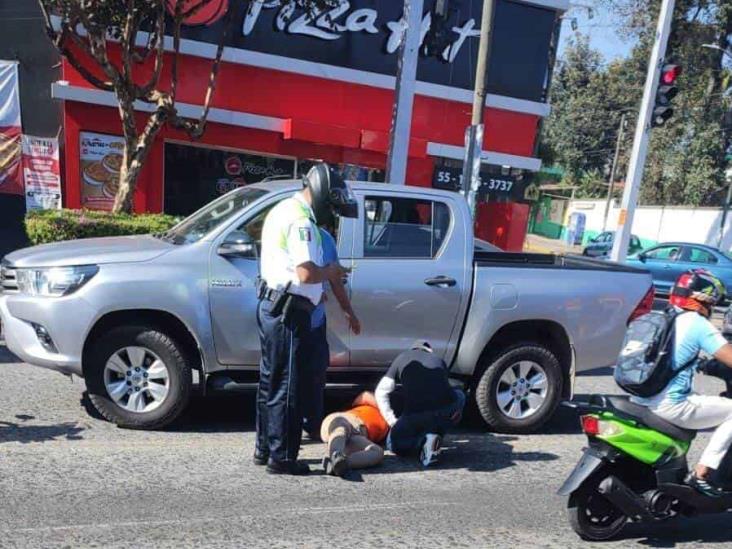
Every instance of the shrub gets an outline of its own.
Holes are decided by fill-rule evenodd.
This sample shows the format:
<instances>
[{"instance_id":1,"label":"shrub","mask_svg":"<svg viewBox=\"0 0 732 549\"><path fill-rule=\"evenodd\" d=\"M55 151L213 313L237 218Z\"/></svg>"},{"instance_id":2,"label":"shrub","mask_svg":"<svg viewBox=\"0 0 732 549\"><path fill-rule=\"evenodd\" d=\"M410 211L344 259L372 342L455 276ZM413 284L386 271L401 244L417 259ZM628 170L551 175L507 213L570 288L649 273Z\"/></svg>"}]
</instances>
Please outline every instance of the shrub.
<instances>
[{"instance_id":1,"label":"shrub","mask_svg":"<svg viewBox=\"0 0 732 549\"><path fill-rule=\"evenodd\" d=\"M166 231L179 221L177 217L161 214L143 214L139 215L121 214L113 214L105 212L82 210L34 210L27 213L25 220L25 228L30 242L34 245L69 240L86 238L158 233Z\"/></svg>"}]
</instances>

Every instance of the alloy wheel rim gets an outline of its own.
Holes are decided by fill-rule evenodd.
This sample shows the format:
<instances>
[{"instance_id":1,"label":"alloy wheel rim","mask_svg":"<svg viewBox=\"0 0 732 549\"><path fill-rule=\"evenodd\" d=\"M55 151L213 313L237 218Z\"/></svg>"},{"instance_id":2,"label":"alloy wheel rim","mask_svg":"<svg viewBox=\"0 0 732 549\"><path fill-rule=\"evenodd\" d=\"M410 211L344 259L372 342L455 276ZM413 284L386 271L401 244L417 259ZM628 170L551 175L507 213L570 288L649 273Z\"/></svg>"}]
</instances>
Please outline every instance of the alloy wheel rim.
<instances>
[{"instance_id":1,"label":"alloy wheel rim","mask_svg":"<svg viewBox=\"0 0 732 549\"><path fill-rule=\"evenodd\" d=\"M496 400L499 408L504 415L512 419L522 420L532 416L540 410L545 403L548 392L548 380L544 368L536 362L528 360L522 360L511 365L502 373L496 388Z\"/></svg>"},{"instance_id":2,"label":"alloy wheel rim","mask_svg":"<svg viewBox=\"0 0 732 549\"><path fill-rule=\"evenodd\" d=\"M161 405L167 397L170 386L170 374L167 366L155 353L145 347L135 346L128 346L114 352L105 364L104 373L104 383L108 394L117 405L130 412L137 413L145 413L153 411Z\"/></svg>"}]
</instances>

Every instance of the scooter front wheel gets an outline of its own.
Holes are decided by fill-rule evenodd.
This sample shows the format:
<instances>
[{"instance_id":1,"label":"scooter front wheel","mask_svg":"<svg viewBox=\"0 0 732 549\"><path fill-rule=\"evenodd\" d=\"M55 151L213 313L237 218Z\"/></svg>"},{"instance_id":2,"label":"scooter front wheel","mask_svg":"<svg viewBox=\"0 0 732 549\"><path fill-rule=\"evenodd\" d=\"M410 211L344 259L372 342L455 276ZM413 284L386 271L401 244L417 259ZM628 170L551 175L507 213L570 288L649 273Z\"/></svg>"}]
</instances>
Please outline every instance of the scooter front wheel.
<instances>
[{"instance_id":1,"label":"scooter front wheel","mask_svg":"<svg viewBox=\"0 0 732 549\"><path fill-rule=\"evenodd\" d=\"M595 485L591 488L584 486L571 494L568 503L568 514L570 523L574 531L583 539L589 541L607 541L618 535L628 521L628 517L597 491Z\"/></svg>"}]
</instances>

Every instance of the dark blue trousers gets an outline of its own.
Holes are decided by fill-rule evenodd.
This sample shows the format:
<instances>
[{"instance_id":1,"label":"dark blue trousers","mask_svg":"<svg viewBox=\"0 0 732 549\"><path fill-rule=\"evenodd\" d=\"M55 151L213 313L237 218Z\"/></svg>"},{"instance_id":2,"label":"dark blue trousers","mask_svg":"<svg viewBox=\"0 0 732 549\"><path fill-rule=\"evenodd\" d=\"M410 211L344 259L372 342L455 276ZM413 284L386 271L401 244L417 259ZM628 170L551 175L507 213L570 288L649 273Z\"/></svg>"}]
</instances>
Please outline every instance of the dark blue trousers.
<instances>
[{"instance_id":1,"label":"dark blue trousers","mask_svg":"<svg viewBox=\"0 0 732 549\"><path fill-rule=\"evenodd\" d=\"M256 421L257 439L257 453L269 455L272 460L284 462L297 460L302 434L302 415L300 395L299 379L307 360L307 345L302 344L310 337L310 315L307 311L292 309L288 315L287 321L282 322L281 315L275 316L270 313L273 305L270 301L264 300L259 303L257 316L262 354L259 383L257 394L257 417Z\"/></svg>"},{"instance_id":2,"label":"dark blue trousers","mask_svg":"<svg viewBox=\"0 0 732 549\"><path fill-rule=\"evenodd\" d=\"M323 325L312 330L306 344L308 355L300 381L301 386L302 404L304 423L304 428L313 438L320 439L320 429L324 416L324 393L326 382L326 374L330 361L330 353L327 338L327 331L326 322Z\"/></svg>"},{"instance_id":3,"label":"dark blue trousers","mask_svg":"<svg viewBox=\"0 0 732 549\"><path fill-rule=\"evenodd\" d=\"M426 434L433 433L444 436L448 430L455 426L455 422L451 418L457 412L462 413L466 400L465 394L460 389L455 389L455 401L450 405L442 408L411 414L405 414L399 417L390 434L392 451L398 455L406 456L416 454L422 445Z\"/></svg>"}]
</instances>

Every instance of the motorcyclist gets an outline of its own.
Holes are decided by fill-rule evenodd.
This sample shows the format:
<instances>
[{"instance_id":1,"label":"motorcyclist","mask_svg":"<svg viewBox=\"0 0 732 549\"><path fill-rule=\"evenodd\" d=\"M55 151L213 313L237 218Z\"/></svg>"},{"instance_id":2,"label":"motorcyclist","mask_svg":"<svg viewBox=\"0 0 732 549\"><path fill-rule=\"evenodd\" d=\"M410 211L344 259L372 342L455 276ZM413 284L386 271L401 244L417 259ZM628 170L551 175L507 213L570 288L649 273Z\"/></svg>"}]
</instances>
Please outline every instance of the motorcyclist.
<instances>
[{"instance_id":1,"label":"motorcyclist","mask_svg":"<svg viewBox=\"0 0 732 549\"><path fill-rule=\"evenodd\" d=\"M714 275L705 270L694 270L681 275L670 293L670 305L677 308L679 314L675 321L675 335L672 365L679 372L661 393L649 398L633 398L635 402L649 407L656 415L681 428L695 430L716 428L698 463L686 480L688 484L707 496L718 497L723 494L722 489L713 483L712 474L720 465L732 442L732 399L715 396L701 395L693 392L693 376L698 367L700 353L704 352L732 369L732 347L710 321L713 309L724 297L724 286Z\"/></svg>"}]
</instances>

